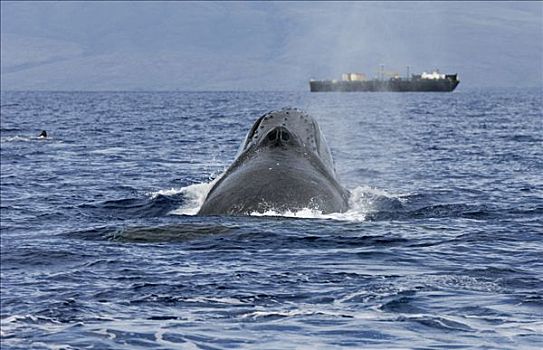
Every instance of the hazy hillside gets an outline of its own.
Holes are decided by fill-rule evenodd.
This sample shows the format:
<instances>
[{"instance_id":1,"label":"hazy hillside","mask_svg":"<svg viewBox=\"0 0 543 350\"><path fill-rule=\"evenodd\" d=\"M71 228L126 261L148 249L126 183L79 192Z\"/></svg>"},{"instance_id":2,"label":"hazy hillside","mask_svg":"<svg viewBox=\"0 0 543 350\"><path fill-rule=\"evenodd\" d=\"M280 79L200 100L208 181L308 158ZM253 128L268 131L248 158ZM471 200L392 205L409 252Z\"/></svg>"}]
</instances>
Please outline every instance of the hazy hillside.
<instances>
[{"instance_id":1,"label":"hazy hillside","mask_svg":"<svg viewBox=\"0 0 543 350\"><path fill-rule=\"evenodd\" d=\"M439 67L442 71L459 73L463 86L533 86L542 84L543 30L542 3L303 3L297 3L123 2L47 2L1 2L1 89L108 90L160 89L199 90L305 90L309 78L333 78L345 71L362 71L373 75L381 63L404 74L406 64L415 72Z\"/></svg>"}]
</instances>

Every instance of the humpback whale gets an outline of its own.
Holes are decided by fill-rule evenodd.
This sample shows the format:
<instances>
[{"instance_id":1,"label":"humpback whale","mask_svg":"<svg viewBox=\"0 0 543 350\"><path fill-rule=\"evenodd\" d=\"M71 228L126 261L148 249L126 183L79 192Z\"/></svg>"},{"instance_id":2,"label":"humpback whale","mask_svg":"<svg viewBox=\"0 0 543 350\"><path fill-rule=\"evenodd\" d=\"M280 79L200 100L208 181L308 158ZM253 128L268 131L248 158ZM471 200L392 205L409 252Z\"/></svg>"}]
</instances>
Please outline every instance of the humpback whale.
<instances>
[{"instance_id":1,"label":"humpback whale","mask_svg":"<svg viewBox=\"0 0 543 350\"><path fill-rule=\"evenodd\" d=\"M258 118L248 133L235 160L212 187L198 213L200 215L247 215L253 213L263 213L271 210L279 212L296 211L307 208L327 213L347 211L349 192L338 182L330 150L322 133L315 119L303 112L296 109L284 109L268 113Z\"/></svg>"}]
</instances>

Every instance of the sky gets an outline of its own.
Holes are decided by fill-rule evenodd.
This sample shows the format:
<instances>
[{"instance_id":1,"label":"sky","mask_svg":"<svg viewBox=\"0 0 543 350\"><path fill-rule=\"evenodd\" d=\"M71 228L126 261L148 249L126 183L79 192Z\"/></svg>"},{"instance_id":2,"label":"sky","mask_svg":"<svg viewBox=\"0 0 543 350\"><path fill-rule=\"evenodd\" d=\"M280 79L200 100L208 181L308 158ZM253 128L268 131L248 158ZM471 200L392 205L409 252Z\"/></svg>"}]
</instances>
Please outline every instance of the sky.
<instances>
[{"instance_id":1,"label":"sky","mask_svg":"<svg viewBox=\"0 0 543 350\"><path fill-rule=\"evenodd\" d=\"M381 63L389 73L406 74L406 65L412 74L439 68L442 73L459 73L460 87L530 87L543 85L543 2L221 2L25 2L1 1L1 90L175 90L188 91L243 90L308 91L308 79L339 79L343 72L362 72L371 77L377 75Z\"/></svg>"}]
</instances>

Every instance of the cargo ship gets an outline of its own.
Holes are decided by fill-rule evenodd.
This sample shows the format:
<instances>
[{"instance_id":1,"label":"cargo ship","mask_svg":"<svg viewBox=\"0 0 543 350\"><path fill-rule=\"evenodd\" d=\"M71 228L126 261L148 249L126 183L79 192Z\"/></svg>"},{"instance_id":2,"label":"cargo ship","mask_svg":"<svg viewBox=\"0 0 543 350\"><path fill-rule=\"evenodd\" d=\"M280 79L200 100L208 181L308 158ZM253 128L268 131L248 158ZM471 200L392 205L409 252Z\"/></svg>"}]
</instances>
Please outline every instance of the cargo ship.
<instances>
[{"instance_id":1,"label":"cargo ship","mask_svg":"<svg viewBox=\"0 0 543 350\"><path fill-rule=\"evenodd\" d=\"M344 73L341 80L310 80L310 91L313 92L451 92L459 85L458 74L442 74L437 70L430 73L414 74L407 78L402 78L397 73L385 80L385 75L382 71L379 78L368 80L363 73Z\"/></svg>"}]
</instances>

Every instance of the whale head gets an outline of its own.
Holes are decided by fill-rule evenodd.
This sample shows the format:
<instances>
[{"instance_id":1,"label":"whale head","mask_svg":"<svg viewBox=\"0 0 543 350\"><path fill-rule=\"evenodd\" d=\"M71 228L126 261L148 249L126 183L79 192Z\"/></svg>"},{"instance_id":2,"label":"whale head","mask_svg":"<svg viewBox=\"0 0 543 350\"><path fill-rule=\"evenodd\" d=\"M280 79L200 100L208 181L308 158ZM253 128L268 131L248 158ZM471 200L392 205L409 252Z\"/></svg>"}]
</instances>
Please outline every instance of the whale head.
<instances>
[{"instance_id":1,"label":"whale head","mask_svg":"<svg viewBox=\"0 0 543 350\"><path fill-rule=\"evenodd\" d=\"M316 120L307 114L297 109L284 109L265 114L256 120L241 146L241 153L256 151L265 149L273 152L275 150L292 150L297 152L306 156L310 155L319 158L322 163L335 175L335 171L330 149L322 132Z\"/></svg>"},{"instance_id":2,"label":"whale head","mask_svg":"<svg viewBox=\"0 0 543 350\"><path fill-rule=\"evenodd\" d=\"M317 122L312 117L296 109L285 109L269 113L258 118L249 131L234 162L217 180L208 193L198 213L202 215L219 214L245 215L255 212L263 213L272 210L280 212L293 211L309 208L328 213L345 211L348 207L348 193L337 180L330 150Z\"/></svg>"}]
</instances>

